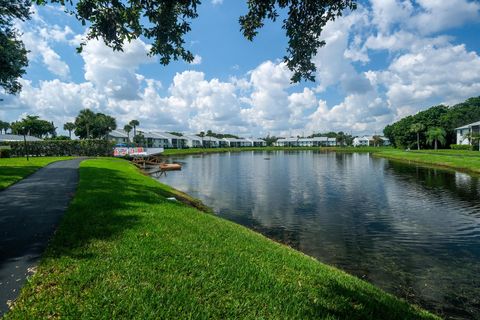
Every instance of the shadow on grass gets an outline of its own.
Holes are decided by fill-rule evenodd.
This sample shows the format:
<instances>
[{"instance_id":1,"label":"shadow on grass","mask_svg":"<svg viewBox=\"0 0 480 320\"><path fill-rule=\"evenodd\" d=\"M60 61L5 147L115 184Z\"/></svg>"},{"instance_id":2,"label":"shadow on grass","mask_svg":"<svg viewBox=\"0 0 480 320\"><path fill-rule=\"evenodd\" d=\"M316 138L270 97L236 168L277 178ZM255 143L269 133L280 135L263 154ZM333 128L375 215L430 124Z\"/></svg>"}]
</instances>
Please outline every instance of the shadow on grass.
<instances>
[{"instance_id":1,"label":"shadow on grass","mask_svg":"<svg viewBox=\"0 0 480 320\"><path fill-rule=\"evenodd\" d=\"M45 256L49 258L58 257L62 255L67 255L78 258L84 255L83 251L88 250L88 245L94 240L108 240L118 238L124 231L137 227L142 216L134 212L139 208L167 201L164 197L160 196L157 188L142 184L142 179L137 179L120 171L106 168L86 167L80 167L80 181L76 195L61 223L54 239Z\"/></svg>"},{"instance_id":2,"label":"shadow on grass","mask_svg":"<svg viewBox=\"0 0 480 320\"><path fill-rule=\"evenodd\" d=\"M33 165L31 166L0 166L0 191L6 188L12 184L19 181L24 178L30 175L42 167Z\"/></svg>"}]
</instances>

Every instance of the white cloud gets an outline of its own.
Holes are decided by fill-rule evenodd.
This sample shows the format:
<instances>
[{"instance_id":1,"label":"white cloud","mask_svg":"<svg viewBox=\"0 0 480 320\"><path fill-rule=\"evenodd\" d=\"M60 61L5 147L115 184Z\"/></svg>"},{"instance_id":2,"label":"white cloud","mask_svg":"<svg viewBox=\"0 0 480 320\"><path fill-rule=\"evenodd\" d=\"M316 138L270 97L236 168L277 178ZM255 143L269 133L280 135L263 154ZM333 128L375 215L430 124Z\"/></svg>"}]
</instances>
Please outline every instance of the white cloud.
<instances>
[{"instance_id":1,"label":"white cloud","mask_svg":"<svg viewBox=\"0 0 480 320\"><path fill-rule=\"evenodd\" d=\"M198 55L196 55L195 54L194 59L190 64L195 65L200 65L202 62L202 57Z\"/></svg>"},{"instance_id":2,"label":"white cloud","mask_svg":"<svg viewBox=\"0 0 480 320\"><path fill-rule=\"evenodd\" d=\"M402 117L415 112L426 106L439 102L443 102L449 104L457 102L476 95L480 92L480 58L477 53L467 51L464 45L448 46L441 47L429 46L417 51L404 54L395 59L386 71L374 72L376 78L379 83L386 87L388 102L393 108L397 109L398 116Z\"/></svg>"},{"instance_id":3,"label":"white cloud","mask_svg":"<svg viewBox=\"0 0 480 320\"><path fill-rule=\"evenodd\" d=\"M142 41L137 39L127 43L124 46L123 51L114 51L99 40L93 40L89 41L82 51L81 55L84 60L85 79L93 83L99 90L103 90L110 97L121 100L127 100L138 99L140 87L140 81L137 76L136 72L140 65L154 62L154 59L147 55L151 48Z\"/></svg>"},{"instance_id":4,"label":"white cloud","mask_svg":"<svg viewBox=\"0 0 480 320\"><path fill-rule=\"evenodd\" d=\"M223 0L211 0L211 3L214 5L219 5L223 4Z\"/></svg>"}]
</instances>

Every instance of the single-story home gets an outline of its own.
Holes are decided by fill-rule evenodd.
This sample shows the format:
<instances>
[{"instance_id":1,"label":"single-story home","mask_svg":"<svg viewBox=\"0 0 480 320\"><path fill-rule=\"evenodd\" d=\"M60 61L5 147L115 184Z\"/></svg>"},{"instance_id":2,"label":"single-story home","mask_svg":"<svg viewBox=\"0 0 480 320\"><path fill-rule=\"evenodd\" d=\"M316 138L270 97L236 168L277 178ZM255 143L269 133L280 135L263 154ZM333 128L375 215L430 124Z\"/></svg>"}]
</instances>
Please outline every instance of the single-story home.
<instances>
[{"instance_id":1,"label":"single-story home","mask_svg":"<svg viewBox=\"0 0 480 320\"><path fill-rule=\"evenodd\" d=\"M336 138L320 137L314 137L312 138L282 138L277 140L274 144L274 146L287 147L311 147L332 146L336 146Z\"/></svg>"},{"instance_id":2,"label":"single-story home","mask_svg":"<svg viewBox=\"0 0 480 320\"><path fill-rule=\"evenodd\" d=\"M353 140L353 145L354 147L369 146L374 146L374 141L373 136L363 136L361 137L355 137ZM391 144L390 143L389 139L383 136L379 136L379 137L382 141L381 145L385 146L389 146Z\"/></svg>"},{"instance_id":3,"label":"single-story home","mask_svg":"<svg viewBox=\"0 0 480 320\"><path fill-rule=\"evenodd\" d=\"M220 139L210 136L206 136L202 137L202 144L204 148L216 148L220 147Z\"/></svg>"},{"instance_id":4,"label":"single-story home","mask_svg":"<svg viewBox=\"0 0 480 320\"><path fill-rule=\"evenodd\" d=\"M7 134L0 134L0 142L23 142L24 140L24 136L23 135ZM43 141L43 140L33 136L26 135L25 138L25 139L27 142L38 141Z\"/></svg>"},{"instance_id":5,"label":"single-story home","mask_svg":"<svg viewBox=\"0 0 480 320\"><path fill-rule=\"evenodd\" d=\"M266 141L262 140L263 139L251 138L247 138L246 140L252 143L252 146L257 147L265 147L267 145Z\"/></svg>"},{"instance_id":6,"label":"single-story home","mask_svg":"<svg viewBox=\"0 0 480 320\"><path fill-rule=\"evenodd\" d=\"M118 129L116 130L112 130L108 135L108 139L112 141L117 144L128 143L128 135L124 130ZM130 133L130 138L133 138L133 133Z\"/></svg>"},{"instance_id":7,"label":"single-story home","mask_svg":"<svg viewBox=\"0 0 480 320\"><path fill-rule=\"evenodd\" d=\"M252 147L253 145L253 143L252 142L245 139L229 138L223 138L222 140L226 142L228 148L229 147Z\"/></svg>"},{"instance_id":8,"label":"single-story home","mask_svg":"<svg viewBox=\"0 0 480 320\"><path fill-rule=\"evenodd\" d=\"M146 140L146 144L148 148L172 148L171 143L169 139L161 134L162 133L148 132L142 132L143 137L144 136Z\"/></svg>"},{"instance_id":9,"label":"single-story home","mask_svg":"<svg viewBox=\"0 0 480 320\"><path fill-rule=\"evenodd\" d=\"M158 136L168 140L169 144L170 145L166 148L172 148L181 149L186 147L187 145L187 140L185 137L181 136L174 135L166 132L150 132Z\"/></svg>"},{"instance_id":10,"label":"single-story home","mask_svg":"<svg viewBox=\"0 0 480 320\"><path fill-rule=\"evenodd\" d=\"M203 146L202 139L201 137L194 135L184 135L183 137L187 139L186 144L189 148L199 148Z\"/></svg>"},{"instance_id":11,"label":"single-story home","mask_svg":"<svg viewBox=\"0 0 480 320\"><path fill-rule=\"evenodd\" d=\"M473 133L475 133L480 134L480 121L472 123L471 123L455 129L456 133L457 140L456 144L463 145L467 145L471 144L469 139L468 134Z\"/></svg>"}]
</instances>

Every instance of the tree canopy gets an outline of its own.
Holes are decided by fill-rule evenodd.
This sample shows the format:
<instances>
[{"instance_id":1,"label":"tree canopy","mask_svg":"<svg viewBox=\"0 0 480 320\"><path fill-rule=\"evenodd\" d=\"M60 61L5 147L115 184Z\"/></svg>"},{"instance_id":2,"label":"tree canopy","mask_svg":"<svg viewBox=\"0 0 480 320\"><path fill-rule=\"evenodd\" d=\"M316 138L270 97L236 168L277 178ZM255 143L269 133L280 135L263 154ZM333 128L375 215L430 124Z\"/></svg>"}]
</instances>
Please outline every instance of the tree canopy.
<instances>
[{"instance_id":1,"label":"tree canopy","mask_svg":"<svg viewBox=\"0 0 480 320\"><path fill-rule=\"evenodd\" d=\"M456 136L454 129L461 126L478 121L480 120L480 97L472 97L463 102L450 107L444 105L434 106L424 111L422 111L414 115L408 116L392 124L385 127L384 133L395 146L404 148L417 146L417 137L420 143L419 145L424 148L431 146L426 141L427 136L426 131L434 127L442 128L446 132L444 146L456 143ZM419 130L412 130L413 124L422 125Z\"/></svg>"},{"instance_id":2,"label":"tree canopy","mask_svg":"<svg viewBox=\"0 0 480 320\"><path fill-rule=\"evenodd\" d=\"M82 139L92 139L105 138L111 131L116 129L116 121L113 117L106 115L102 113L95 113L89 109L81 110L75 120L75 135Z\"/></svg>"},{"instance_id":3,"label":"tree canopy","mask_svg":"<svg viewBox=\"0 0 480 320\"><path fill-rule=\"evenodd\" d=\"M56 128L52 122L45 120L40 119L38 116L28 115L20 121L12 122L11 127L12 133L16 134L25 135L29 135L34 136L40 138L48 137L48 136L52 137L56 137Z\"/></svg>"},{"instance_id":4,"label":"tree canopy","mask_svg":"<svg viewBox=\"0 0 480 320\"><path fill-rule=\"evenodd\" d=\"M185 36L191 29L192 20L198 17L197 7L202 3L198 0L184 0L180 1L162 0L141 1L137 0L112 1L96 0L33 0L38 5L50 3L61 4L83 24L89 26L85 41L101 38L113 50L123 50L124 43L141 37L151 42L150 55L159 55L161 64L166 65L172 61L182 59L191 63L195 55L185 47ZM240 30L246 39L252 41L264 25L266 20L276 21L280 16L280 12L286 12L286 16L281 23L288 39L284 62L293 73L292 82L307 80L313 81L316 69L312 60L319 48L325 45L325 41L321 39L321 34L327 22L335 20L347 9L356 10L356 0L247 0L248 12L239 18ZM24 46L11 26L13 19L28 19L31 0L0 0L0 54L2 66L0 76L0 85L9 93L18 93L21 87L17 80L25 73L24 68L28 63ZM86 42L83 42L77 50L81 51Z\"/></svg>"},{"instance_id":5,"label":"tree canopy","mask_svg":"<svg viewBox=\"0 0 480 320\"><path fill-rule=\"evenodd\" d=\"M13 26L14 20L18 19L23 21L29 18L30 13L29 11L31 3L29 0L0 0L0 86L9 94L15 94L21 91L21 85L18 79L25 73L25 69L28 64L27 52L22 41L20 40L18 31Z\"/></svg>"}]
</instances>

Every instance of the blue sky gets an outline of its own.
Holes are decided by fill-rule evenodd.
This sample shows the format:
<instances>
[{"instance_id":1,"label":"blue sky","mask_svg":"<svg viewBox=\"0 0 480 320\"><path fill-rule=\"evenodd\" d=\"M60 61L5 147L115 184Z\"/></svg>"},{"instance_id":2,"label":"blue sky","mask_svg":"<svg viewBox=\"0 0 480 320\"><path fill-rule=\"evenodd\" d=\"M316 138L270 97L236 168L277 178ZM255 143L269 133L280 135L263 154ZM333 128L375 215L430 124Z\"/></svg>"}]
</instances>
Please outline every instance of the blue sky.
<instances>
[{"instance_id":1,"label":"blue sky","mask_svg":"<svg viewBox=\"0 0 480 320\"><path fill-rule=\"evenodd\" d=\"M28 114L35 114L54 121L60 129L66 121L72 121L82 108L114 115L120 128L131 119L138 119L145 130L173 130L193 133L210 130L235 133L245 136L264 136L269 133L283 136L341 130L358 135L381 132L385 125L436 104L453 104L480 93L479 21L480 5L478 1L460 0L443 1L429 0L381 0L361 1L358 9L327 25L322 37L328 42L313 59L318 69L316 82L305 82L293 85L289 81L291 74L282 62L287 42L280 21L267 24L252 43L241 36L238 18L247 11L246 1L220 0L206 0L199 8L199 18L193 21L192 30L186 38L188 48L197 56L194 65L179 61L166 66L159 65L157 58L148 58L148 39L140 39L127 45L124 53L114 52L99 41L90 41L81 55L74 51L86 30L78 21L64 13L59 6L34 7L32 20L17 24L29 52L30 64L22 81L24 89L20 95L3 97L0 120L14 121Z\"/></svg>"}]
</instances>

